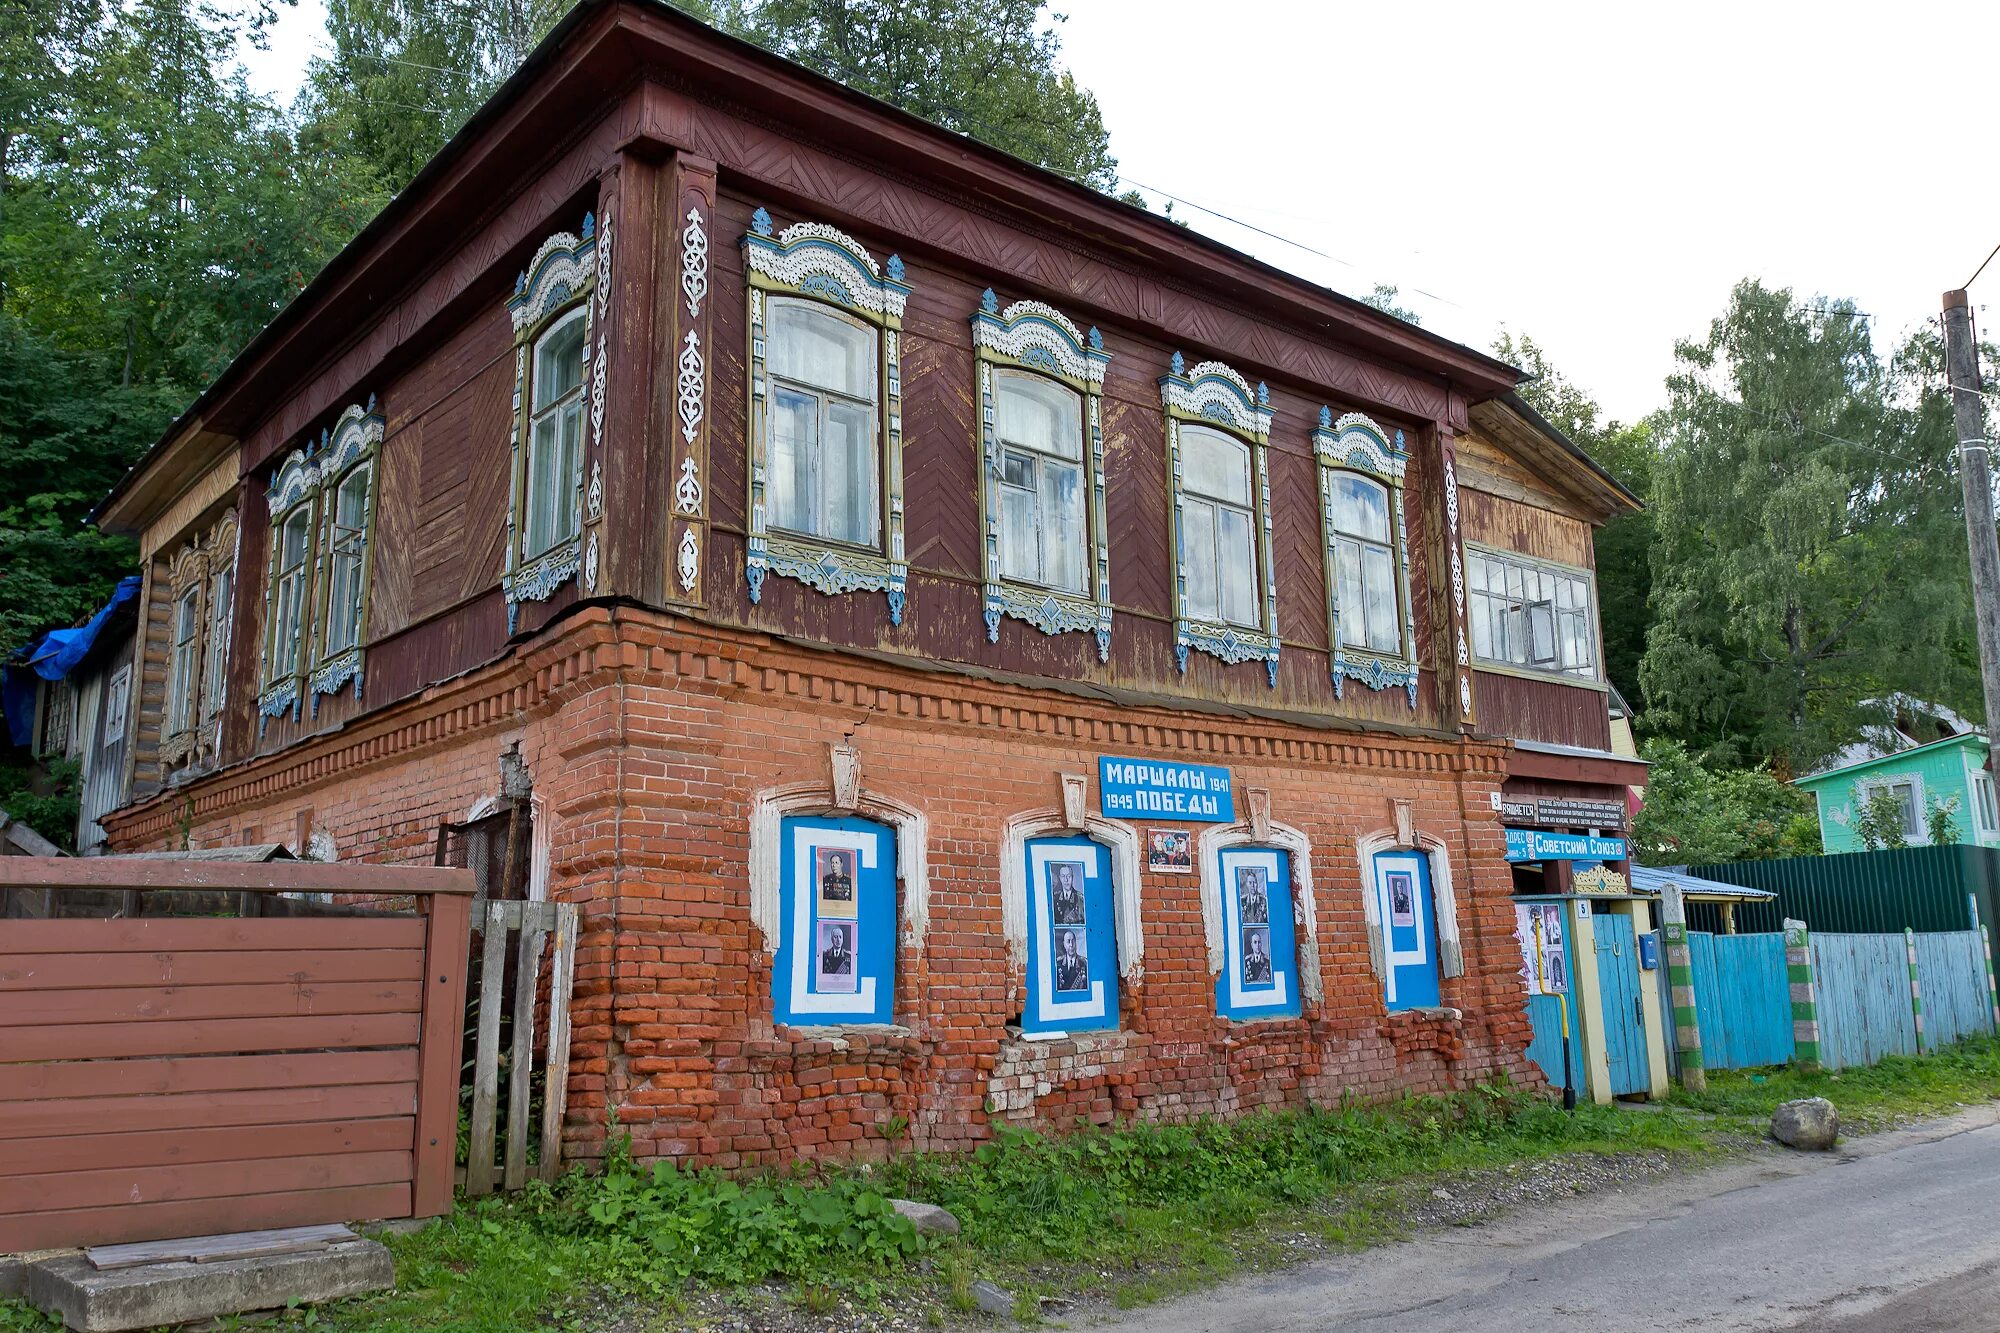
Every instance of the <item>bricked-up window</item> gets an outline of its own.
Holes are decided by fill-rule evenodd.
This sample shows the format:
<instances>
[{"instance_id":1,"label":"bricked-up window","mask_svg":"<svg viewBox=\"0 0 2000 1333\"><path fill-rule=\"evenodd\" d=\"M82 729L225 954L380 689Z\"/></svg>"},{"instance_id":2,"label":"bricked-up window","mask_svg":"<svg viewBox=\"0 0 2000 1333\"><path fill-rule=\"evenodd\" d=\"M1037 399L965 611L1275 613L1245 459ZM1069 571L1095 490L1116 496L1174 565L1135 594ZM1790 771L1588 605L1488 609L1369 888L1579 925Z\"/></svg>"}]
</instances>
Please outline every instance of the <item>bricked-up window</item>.
<instances>
[{"instance_id":1,"label":"bricked-up window","mask_svg":"<svg viewBox=\"0 0 2000 1333\"><path fill-rule=\"evenodd\" d=\"M887 1024L893 1021L898 917L895 831L886 825L860 818L789 817L780 822L779 940L772 971L774 1021L799 1026L834 1024Z\"/></svg>"},{"instance_id":2,"label":"bricked-up window","mask_svg":"<svg viewBox=\"0 0 2000 1333\"><path fill-rule=\"evenodd\" d=\"M1223 959L1216 985L1217 1010L1223 1017L1246 1021L1298 1015L1301 998L1290 853L1281 848L1243 845L1224 847L1215 854L1216 898L1223 935Z\"/></svg>"},{"instance_id":3,"label":"bricked-up window","mask_svg":"<svg viewBox=\"0 0 2000 1333\"><path fill-rule=\"evenodd\" d=\"M1118 1026L1119 958L1112 860L1108 849L1087 837L1068 836L1031 839L1024 843L1026 895L1027 965L1022 1031L1029 1034L1109 1029Z\"/></svg>"}]
</instances>

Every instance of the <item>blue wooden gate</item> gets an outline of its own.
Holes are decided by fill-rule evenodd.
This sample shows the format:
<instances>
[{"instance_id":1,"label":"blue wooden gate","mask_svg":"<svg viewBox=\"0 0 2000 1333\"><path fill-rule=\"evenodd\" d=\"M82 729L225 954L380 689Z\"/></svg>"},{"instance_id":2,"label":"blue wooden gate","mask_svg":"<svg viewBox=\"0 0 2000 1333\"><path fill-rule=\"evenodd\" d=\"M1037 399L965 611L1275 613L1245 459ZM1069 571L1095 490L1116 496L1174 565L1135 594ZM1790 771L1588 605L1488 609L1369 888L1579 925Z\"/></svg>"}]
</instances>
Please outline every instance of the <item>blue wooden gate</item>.
<instances>
[{"instance_id":1,"label":"blue wooden gate","mask_svg":"<svg viewBox=\"0 0 2000 1333\"><path fill-rule=\"evenodd\" d=\"M1985 970L1983 938L1977 931L1916 933L1918 972L1924 1012L1926 1046L1934 1049L1968 1036L1993 1032L1992 1006Z\"/></svg>"},{"instance_id":2,"label":"blue wooden gate","mask_svg":"<svg viewBox=\"0 0 2000 1333\"><path fill-rule=\"evenodd\" d=\"M1869 1066L1891 1054L1913 1055L1918 1052L1911 999L1906 944L1903 936L1814 933L1810 937L1823 1064L1830 1069Z\"/></svg>"},{"instance_id":3,"label":"blue wooden gate","mask_svg":"<svg viewBox=\"0 0 2000 1333\"><path fill-rule=\"evenodd\" d=\"M1697 1013L1704 1064L1709 1068L1753 1068L1788 1063L1795 1055L1793 1017L1783 935L1765 933L1720 936L1690 931L1689 938Z\"/></svg>"},{"instance_id":4,"label":"blue wooden gate","mask_svg":"<svg viewBox=\"0 0 2000 1333\"><path fill-rule=\"evenodd\" d=\"M1562 1088L1562 1004L1570 1003L1570 1085L1581 1099L1587 1096L1587 1083L1583 1061L1583 1043L1577 1021L1573 998L1551 995L1529 995L1528 1002L1532 1039L1526 1054L1541 1069L1551 1088Z\"/></svg>"},{"instance_id":5,"label":"blue wooden gate","mask_svg":"<svg viewBox=\"0 0 2000 1333\"><path fill-rule=\"evenodd\" d=\"M1639 971L1632 917L1604 912L1593 917L1607 1062L1612 1094L1644 1093L1651 1089L1643 1014L1639 990Z\"/></svg>"}]
</instances>

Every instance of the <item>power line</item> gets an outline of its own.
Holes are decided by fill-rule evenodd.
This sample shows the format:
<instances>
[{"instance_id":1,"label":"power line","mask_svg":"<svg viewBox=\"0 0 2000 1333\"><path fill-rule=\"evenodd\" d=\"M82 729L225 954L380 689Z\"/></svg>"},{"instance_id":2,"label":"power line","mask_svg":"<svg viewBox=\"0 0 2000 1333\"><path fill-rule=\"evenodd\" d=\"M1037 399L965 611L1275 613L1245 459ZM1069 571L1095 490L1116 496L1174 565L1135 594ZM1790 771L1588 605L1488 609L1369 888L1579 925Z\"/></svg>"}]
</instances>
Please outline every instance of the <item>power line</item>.
<instances>
[{"instance_id":1,"label":"power line","mask_svg":"<svg viewBox=\"0 0 2000 1333\"><path fill-rule=\"evenodd\" d=\"M1970 278L1963 284L1961 290L1968 289L1980 276L1996 255L2000 255L2000 243L1996 243L1995 247L1981 263Z\"/></svg>"}]
</instances>

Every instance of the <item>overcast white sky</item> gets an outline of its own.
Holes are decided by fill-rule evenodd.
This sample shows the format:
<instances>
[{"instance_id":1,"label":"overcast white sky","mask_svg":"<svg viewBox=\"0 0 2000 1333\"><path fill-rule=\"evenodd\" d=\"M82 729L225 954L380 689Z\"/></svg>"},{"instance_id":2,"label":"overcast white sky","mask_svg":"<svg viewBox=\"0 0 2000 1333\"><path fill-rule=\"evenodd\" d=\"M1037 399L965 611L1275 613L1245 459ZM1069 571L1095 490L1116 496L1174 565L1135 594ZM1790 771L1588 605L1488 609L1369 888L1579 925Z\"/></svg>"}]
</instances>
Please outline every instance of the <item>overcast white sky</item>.
<instances>
[{"instance_id":1,"label":"overcast white sky","mask_svg":"<svg viewBox=\"0 0 2000 1333\"><path fill-rule=\"evenodd\" d=\"M1938 313L1940 293L1963 283L2000 237L2000 174L1991 170L1994 59L2000 56L2000 3L1687 3L1668 6L1614 3L1286 3L1274 0L1062 0L1065 61L1102 104L1114 151L1131 183L1169 192L1332 256L1328 259L1177 205L1198 229L1350 295L1392 282L1429 329L1485 348L1501 326L1533 335L1565 372L1627 420L1660 404L1676 338L1702 333L1741 276L1857 301L1885 351L1912 325ZM324 46L321 0L302 0L278 22L269 53L252 53L253 83L289 100L311 51ZM2000 260L1973 287L1975 306L2000 300Z\"/></svg>"}]
</instances>

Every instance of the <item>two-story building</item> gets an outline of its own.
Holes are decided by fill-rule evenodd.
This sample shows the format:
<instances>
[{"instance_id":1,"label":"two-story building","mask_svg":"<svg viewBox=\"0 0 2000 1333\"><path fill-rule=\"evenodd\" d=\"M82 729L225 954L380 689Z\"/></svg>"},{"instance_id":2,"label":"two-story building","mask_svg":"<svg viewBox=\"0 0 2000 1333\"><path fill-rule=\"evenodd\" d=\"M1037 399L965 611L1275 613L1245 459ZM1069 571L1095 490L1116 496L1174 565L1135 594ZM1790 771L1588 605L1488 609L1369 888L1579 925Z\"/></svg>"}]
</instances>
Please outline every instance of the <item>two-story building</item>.
<instances>
[{"instance_id":1,"label":"two-story building","mask_svg":"<svg viewBox=\"0 0 2000 1333\"><path fill-rule=\"evenodd\" d=\"M235 360L99 509L105 527L145 533L145 594L132 686L129 803L101 820L119 850L281 841L338 860L429 861L442 846L477 844L493 888L582 904L570 1102L574 1151L597 1151L611 1108L646 1152L732 1164L884 1150L880 1126L905 1116L919 1148L973 1144L1001 1124L1182 1116L1532 1077L1502 804L1512 736L1553 746L1528 782L1595 781L1605 715L1588 531L1627 498L1513 396L1515 369L837 85L647 0L586 0L396 200ZM1431 207L1351 182L1355 209Z\"/></svg>"}]
</instances>

